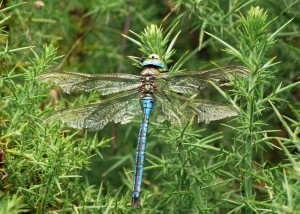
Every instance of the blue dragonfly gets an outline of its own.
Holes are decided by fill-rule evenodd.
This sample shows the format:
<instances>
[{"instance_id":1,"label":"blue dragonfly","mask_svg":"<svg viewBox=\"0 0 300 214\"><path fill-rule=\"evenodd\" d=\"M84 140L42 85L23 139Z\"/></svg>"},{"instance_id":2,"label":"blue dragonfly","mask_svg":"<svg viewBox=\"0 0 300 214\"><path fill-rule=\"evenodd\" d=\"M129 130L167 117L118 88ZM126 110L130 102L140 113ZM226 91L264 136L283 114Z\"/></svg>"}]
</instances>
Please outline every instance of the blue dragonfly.
<instances>
[{"instance_id":1,"label":"blue dragonfly","mask_svg":"<svg viewBox=\"0 0 300 214\"><path fill-rule=\"evenodd\" d=\"M110 122L125 124L129 122L138 115L143 116L140 127L136 152L136 158L133 182L132 197L132 207L139 207L141 190L147 136L150 114L156 122L170 121L171 125L184 126L191 120L191 117L195 116L198 122L208 122L222 119L228 117L236 116L237 112L233 108L226 105L195 98L193 95L198 94L205 89L212 83L217 84L231 80L235 75L240 76L246 76L248 72L246 68L239 66L220 67L213 69L201 71L177 72L160 72L165 67L163 62L157 54L150 54L148 58L141 62L142 71L140 75L124 74L120 73L108 74L89 74L59 71L51 71L43 73L36 78L43 82L51 81L61 87L64 92L69 93L76 91L97 91L104 99L93 103L57 111L46 119L46 123L56 120L60 120L72 127L77 129L86 128L93 131L96 131L101 129Z\"/></svg>"}]
</instances>

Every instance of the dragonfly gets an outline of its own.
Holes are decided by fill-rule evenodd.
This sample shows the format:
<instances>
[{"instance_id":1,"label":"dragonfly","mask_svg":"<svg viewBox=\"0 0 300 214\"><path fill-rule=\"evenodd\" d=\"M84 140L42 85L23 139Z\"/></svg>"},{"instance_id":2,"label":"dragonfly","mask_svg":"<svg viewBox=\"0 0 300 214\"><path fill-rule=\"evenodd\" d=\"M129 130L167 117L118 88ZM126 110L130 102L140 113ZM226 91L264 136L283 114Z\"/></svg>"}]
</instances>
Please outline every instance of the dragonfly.
<instances>
[{"instance_id":1,"label":"dragonfly","mask_svg":"<svg viewBox=\"0 0 300 214\"><path fill-rule=\"evenodd\" d=\"M228 117L236 116L237 112L230 106L201 99L196 98L192 95L198 94L207 88L211 83L218 84L230 81L235 76L246 76L248 71L245 67L234 65L236 66L219 67L214 69L199 71L163 72L164 64L159 55L155 54L150 54L144 61L140 63L142 70L140 75L125 74L121 73L103 74L90 74L60 71L60 70L44 72L37 77L38 80L44 82L53 82L60 87L64 92L69 93L76 91L87 91L85 92L97 91L104 99L92 103L60 110L55 112L46 119L46 123L60 120L70 126L77 129L86 128L93 131L96 131L101 129L110 122L125 124L129 122L139 115L142 116L142 120L139 131L135 160L135 164L132 193L132 207L139 207L141 191L146 146L150 115L157 122L169 121L171 125L184 126L190 121L193 116L197 119L198 123L219 120Z\"/></svg>"}]
</instances>

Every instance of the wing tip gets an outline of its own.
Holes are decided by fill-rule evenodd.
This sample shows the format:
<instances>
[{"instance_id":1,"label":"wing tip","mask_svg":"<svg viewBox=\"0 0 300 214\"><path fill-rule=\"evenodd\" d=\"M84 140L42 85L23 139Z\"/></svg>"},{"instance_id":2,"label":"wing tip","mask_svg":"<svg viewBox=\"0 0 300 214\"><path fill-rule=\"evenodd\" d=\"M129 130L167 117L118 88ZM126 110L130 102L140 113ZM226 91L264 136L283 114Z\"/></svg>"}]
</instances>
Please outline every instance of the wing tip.
<instances>
[{"instance_id":1,"label":"wing tip","mask_svg":"<svg viewBox=\"0 0 300 214\"><path fill-rule=\"evenodd\" d=\"M218 111L214 114L212 115L208 113L205 115L199 115L198 113L198 123L204 122L206 124L210 123L211 121L215 121L224 119L234 117L239 115L237 111L231 107L229 106L222 106L226 108L225 109Z\"/></svg>"}]
</instances>

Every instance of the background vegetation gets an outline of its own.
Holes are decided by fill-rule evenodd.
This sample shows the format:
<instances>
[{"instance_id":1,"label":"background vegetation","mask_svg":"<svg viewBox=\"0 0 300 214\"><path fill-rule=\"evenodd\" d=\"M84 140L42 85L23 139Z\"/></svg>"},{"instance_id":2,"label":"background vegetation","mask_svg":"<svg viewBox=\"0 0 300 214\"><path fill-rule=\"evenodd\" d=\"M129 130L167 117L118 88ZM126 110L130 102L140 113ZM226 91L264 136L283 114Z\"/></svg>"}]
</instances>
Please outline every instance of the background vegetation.
<instances>
[{"instance_id":1,"label":"background vegetation","mask_svg":"<svg viewBox=\"0 0 300 214\"><path fill-rule=\"evenodd\" d=\"M0 96L0 213L16 213L20 212L37 213L121 213L125 212L150 213L300 213L299 118L299 105L300 31L300 0L257 1L239 0L218 1L202 0L175 0L153 1L118 0L114 1L100 0L89 1L81 0L51 0L37 1L1 0L0 58L1 62ZM97 133L85 130L77 131L58 123L43 126L42 120L54 110L99 100L97 94L80 94L70 95L62 94L58 87L37 83L35 77L46 70L59 68L70 71L79 71L89 73L111 73L120 72L136 74L141 71L126 56L144 56L136 45L120 35L134 36L128 30L139 33L153 22L167 30L178 22L173 35L182 30L175 45L176 51L170 66L188 51L182 68L193 70L213 68L214 64L223 65L237 64L245 66L251 71L249 78L233 81L226 92L212 86L202 97L208 99L231 104L240 112L239 117L205 124L192 123L184 129L163 124L151 124L147 149L146 166L143 183L142 207L137 210L131 208L131 180L133 175L134 157L140 119L127 125L109 125Z\"/></svg>"}]
</instances>

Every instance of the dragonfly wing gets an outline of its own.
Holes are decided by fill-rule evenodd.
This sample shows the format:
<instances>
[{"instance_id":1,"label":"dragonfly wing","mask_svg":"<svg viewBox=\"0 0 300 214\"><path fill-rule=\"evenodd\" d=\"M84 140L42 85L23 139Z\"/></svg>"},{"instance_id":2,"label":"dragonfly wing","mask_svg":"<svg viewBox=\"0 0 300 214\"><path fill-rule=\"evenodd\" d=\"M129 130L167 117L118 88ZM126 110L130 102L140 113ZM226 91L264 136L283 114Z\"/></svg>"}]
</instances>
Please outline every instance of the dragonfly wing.
<instances>
[{"instance_id":1,"label":"dragonfly wing","mask_svg":"<svg viewBox=\"0 0 300 214\"><path fill-rule=\"evenodd\" d=\"M177 93L190 94L194 94L198 93L203 90L212 82L217 84L231 80L235 75L240 76L246 76L250 73L245 67L239 66L230 66L226 67L221 67L213 69L201 71L195 71L166 73L162 73L158 79L157 78L157 83L159 88L166 89Z\"/></svg>"},{"instance_id":2,"label":"dragonfly wing","mask_svg":"<svg viewBox=\"0 0 300 214\"><path fill-rule=\"evenodd\" d=\"M155 119L159 122L166 120L170 121L174 125L184 126L194 116L196 116L198 123L203 122L208 123L211 121L223 119L229 117L236 116L237 113L232 107L225 105L204 100L194 99L190 99L171 92L162 91L155 94L155 109L157 112L154 111Z\"/></svg>"},{"instance_id":3,"label":"dragonfly wing","mask_svg":"<svg viewBox=\"0 0 300 214\"><path fill-rule=\"evenodd\" d=\"M161 91L154 94L155 100L155 104L153 114L154 119L158 122L162 122L166 120L171 122L172 125L178 125L182 127L190 120L193 114L193 111L185 105L186 104L182 100L174 98L174 96L171 96L163 91Z\"/></svg>"},{"instance_id":4,"label":"dragonfly wing","mask_svg":"<svg viewBox=\"0 0 300 214\"><path fill-rule=\"evenodd\" d=\"M64 92L69 93L82 90L87 92L94 91L98 91L102 95L106 95L123 91L132 90L130 89L138 88L140 84L139 76L128 74L121 74L117 73L113 74L89 74L79 73L60 71L51 71L40 74L37 78L39 81L46 82L53 82L57 85L61 87Z\"/></svg>"},{"instance_id":5,"label":"dragonfly wing","mask_svg":"<svg viewBox=\"0 0 300 214\"><path fill-rule=\"evenodd\" d=\"M237 113L232 107L225 105L204 100L195 100L195 101L191 107L190 107L197 116L198 120L198 123L203 122L208 123L211 121L223 119L229 117L237 116L238 115Z\"/></svg>"},{"instance_id":6,"label":"dragonfly wing","mask_svg":"<svg viewBox=\"0 0 300 214\"><path fill-rule=\"evenodd\" d=\"M139 104L139 94L136 90L132 90L132 91L124 93L115 97L84 105L76 107L61 110L56 112L46 119L45 123L51 122L58 119L70 126L77 129L86 128L90 130L95 131L102 129L106 124L112 121L116 123L120 123L125 124L129 122L138 114L142 114L141 108Z\"/></svg>"}]
</instances>

